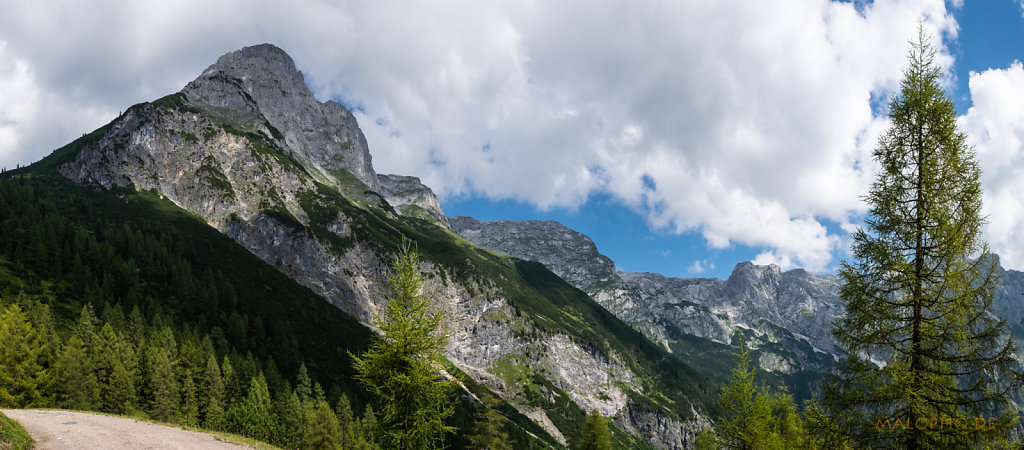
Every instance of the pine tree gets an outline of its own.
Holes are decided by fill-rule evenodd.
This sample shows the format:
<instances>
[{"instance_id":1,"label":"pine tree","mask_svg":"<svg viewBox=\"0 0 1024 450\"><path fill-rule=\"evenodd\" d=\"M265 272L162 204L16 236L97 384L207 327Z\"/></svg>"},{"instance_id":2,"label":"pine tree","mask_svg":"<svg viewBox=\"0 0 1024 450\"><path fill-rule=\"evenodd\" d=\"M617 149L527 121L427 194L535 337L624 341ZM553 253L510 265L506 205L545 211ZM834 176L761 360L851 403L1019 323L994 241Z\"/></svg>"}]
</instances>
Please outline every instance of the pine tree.
<instances>
[{"instance_id":1,"label":"pine tree","mask_svg":"<svg viewBox=\"0 0 1024 450\"><path fill-rule=\"evenodd\" d=\"M378 432L378 423L375 412L370 404L367 404L361 419L362 433L364 440L368 443L371 448L379 447L377 438Z\"/></svg>"},{"instance_id":2,"label":"pine tree","mask_svg":"<svg viewBox=\"0 0 1024 450\"><path fill-rule=\"evenodd\" d=\"M54 369L54 375L51 379L57 392L57 404L61 407L78 410L90 410L98 406L100 399L100 388L91 359L83 342L78 335L72 335L65 344L59 356Z\"/></svg>"},{"instance_id":3,"label":"pine tree","mask_svg":"<svg viewBox=\"0 0 1024 450\"><path fill-rule=\"evenodd\" d=\"M206 395L203 411L204 423L206 427L214 429L219 429L223 422L224 402L224 384L222 379L220 367L218 366L216 357L211 353L208 358L203 380L204 388Z\"/></svg>"},{"instance_id":4,"label":"pine tree","mask_svg":"<svg viewBox=\"0 0 1024 450\"><path fill-rule=\"evenodd\" d=\"M469 448L474 449L505 450L511 450L512 448L508 433L503 430L504 426L507 421L499 412L494 409L498 401L492 402L486 402L480 409L477 414L477 419L473 428L473 433L469 439Z\"/></svg>"},{"instance_id":5,"label":"pine tree","mask_svg":"<svg viewBox=\"0 0 1024 450\"><path fill-rule=\"evenodd\" d=\"M199 422L199 404L196 385L190 368L183 368L181 393L182 395L182 415L184 419L184 425L194 427L198 426Z\"/></svg>"},{"instance_id":6,"label":"pine tree","mask_svg":"<svg viewBox=\"0 0 1024 450\"><path fill-rule=\"evenodd\" d=\"M103 399L105 407L111 412L121 414L126 414L132 412L136 407L136 402L135 377L125 366L120 360L114 362L113 368L104 391L103 392Z\"/></svg>"},{"instance_id":7,"label":"pine tree","mask_svg":"<svg viewBox=\"0 0 1024 450\"><path fill-rule=\"evenodd\" d=\"M297 376L296 392L300 400L304 402L312 396L312 383L305 365L303 362L300 366Z\"/></svg>"},{"instance_id":8,"label":"pine tree","mask_svg":"<svg viewBox=\"0 0 1024 450\"><path fill-rule=\"evenodd\" d=\"M594 408L587 416L582 432L581 440L577 444L576 448L580 450L611 450L611 435L605 418L600 415L598 411Z\"/></svg>"},{"instance_id":9,"label":"pine tree","mask_svg":"<svg viewBox=\"0 0 1024 450\"><path fill-rule=\"evenodd\" d=\"M287 448L298 447L302 442L308 426L307 417L307 408L299 398L298 394L293 390L279 393L275 402L276 412L280 427L279 439L278 444ZM313 402L309 402L309 410L313 410Z\"/></svg>"},{"instance_id":10,"label":"pine tree","mask_svg":"<svg viewBox=\"0 0 1024 450\"><path fill-rule=\"evenodd\" d=\"M317 449L326 449L341 448L341 431L339 421L327 402L322 400L313 402L312 407L307 411L305 433L303 442L304 448Z\"/></svg>"},{"instance_id":11,"label":"pine tree","mask_svg":"<svg viewBox=\"0 0 1024 450\"><path fill-rule=\"evenodd\" d=\"M230 419L240 432L250 437L269 442L277 432L277 418L272 409L271 398L264 375L259 371L251 380L249 390L244 400L230 409Z\"/></svg>"},{"instance_id":12,"label":"pine tree","mask_svg":"<svg viewBox=\"0 0 1024 450\"><path fill-rule=\"evenodd\" d=\"M870 206L865 228L853 234L853 262L843 262L840 272L844 282L839 295L846 301L846 312L832 331L848 355L824 385L826 407L857 445L906 448L963 447L1009 431L1013 419L1006 413L1010 393L1020 386L1020 377L1009 373L1014 347L1003 323L992 314L991 304L997 281L997 260L987 254L979 232L982 226L980 168L964 134L957 130L954 104L941 88L941 69L934 63L935 52L922 29L914 42L899 93L889 102L890 129L881 137L873 156L881 168L866 198ZM987 426L956 426L957 421L973 421L980 417Z\"/></svg>"},{"instance_id":13,"label":"pine tree","mask_svg":"<svg viewBox=\"0 0 1024 450\"><path fill-rule=\"evenodd\" d=\"M41 400L41 386L46 374L39 361L43 347L36 332L18 305L11 305L0 314L0 407L21 407L32 406Z\"/></svg>"},{"instance_id":14,"label":"pine tree","mask_svg":"<svg viewBox=\"0 0 1024 450\"><path fill-rule=\"evenodd\" d=\"M229 404L237 400L241 397L241 389L239 388L238 377L227 355L224 355L221 365L222 378L224 387L224 396L225 404Z\"/></svg>"},{"instance_id":15,"label":"pine tree","mask_svg":"<svg viewBox=\"0 0 1024 450\"><path fill-rule=\"evenodd\" d=\"M772 406L768 398L755 382L756 369L750 368L749 349L741 349L737 356L737 365L732 371L732 379L723 387L718 402L725 414L716 423L716 434L722 447L739 449L772 447L777 444L778 436L773 434L772 419Z\"/></svg>"},{"instance_id":16,"label":"pine tree","mask_svg":"<svg viewBox=\"0 0 1024 450\"><path fill-rule=\"evenodd\" d=\"M152 347L150 360L151 366L151 375L150 384L153 397L151 401L151 414L154 419L166 422L171 422L176 418L176 414L180 400L180 394L172 363L163 347Z\"/></svg>"},{"instance_id":17,"label":"pine tree","mask_svg":"<svg viewBox=\"0 0 1024 450\"><path fill-rule=\"evenodd\" d=\"M339 396L335 409L335 413L338 417L341 433L341 442L342 448L351 448L354 444L354 416L348 396L344 393Z\"/></svg>"},{"instance_id":18,"label":"pine tree","mask_svg":"<svg viewBox=\"0 0 1024 450\"><path fill-rule=\"evenodd\" d=\"M444 435L455 430L443 421L453 413L452 397L454 383L439 378L437 362L448 338L443 330L443 316L433 307L431 299L422 292L422 275L419 270L419 258L406 240L395 260L388 281L389 286L388 299L383 311L373 322L383 333L362 356L353 358L358 380L379 399L378 437L385 448L431 448L443 443Z\"/></svg>"},{"instance_id":19,"label":"pine tree","mask_svg":"<svg viewBox=\"0 0 1024 450\"><path fill-rule=\"evenodd\" d=\"M98 381L100 385L100 411L115 413L125 413L134 408L136 398L135 394L134 375L136 364L134 350L113 328L109 323L105 323L101 329L98 338L99 346L96 364Z\"/></svg>"}]
</instances>

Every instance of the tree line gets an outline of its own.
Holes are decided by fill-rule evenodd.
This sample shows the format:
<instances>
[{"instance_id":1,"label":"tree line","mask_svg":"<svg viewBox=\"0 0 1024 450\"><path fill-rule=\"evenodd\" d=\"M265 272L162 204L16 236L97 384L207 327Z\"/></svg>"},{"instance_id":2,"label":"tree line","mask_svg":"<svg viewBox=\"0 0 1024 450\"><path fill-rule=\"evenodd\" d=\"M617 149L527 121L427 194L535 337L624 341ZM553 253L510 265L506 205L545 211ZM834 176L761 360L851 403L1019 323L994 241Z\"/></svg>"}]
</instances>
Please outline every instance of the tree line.
<instances>
[{"instance_id":1,"label":"tree line","mask_svg":"<svg viewBox=\"0 0 1024 450\"><path fill-rule=\"evenodd\" d=\"M372 406L367 405L360 415L354 414L348 396L342 392L332 406L320 383L311 380L304 364L290 377L281 376L272 360L260 362L250 354L231 352L219 358L209 337L190 332L175 332L162 316L149 323L136 308L126 315L115 306L107 307L100 321L89 306L83 307L73 327L65 333L57 332L48 304L21 298L3 308L0 319L0 379L0 406L9 408L50 407L128 415L197 428L233 432L288 448L375 448L376 420Z\"/></svg>"}]
</instances>

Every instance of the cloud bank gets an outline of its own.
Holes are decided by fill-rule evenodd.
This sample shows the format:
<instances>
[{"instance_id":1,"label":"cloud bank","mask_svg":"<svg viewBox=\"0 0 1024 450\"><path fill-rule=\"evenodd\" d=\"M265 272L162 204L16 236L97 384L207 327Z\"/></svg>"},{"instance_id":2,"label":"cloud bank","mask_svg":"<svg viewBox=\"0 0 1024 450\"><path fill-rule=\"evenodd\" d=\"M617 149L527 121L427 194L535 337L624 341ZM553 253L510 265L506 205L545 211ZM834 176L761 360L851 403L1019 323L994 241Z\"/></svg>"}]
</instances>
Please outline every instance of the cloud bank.
<instances>
[{"instance_id":1,"label":"cloud bank","mask_svg":"<svg viewBox=\"0 0 1024 450\"><path fill-rule=\"evenodd\" d=\"M141 3L112 1L90 6L67 0L37 4L4 0L0 28L0 166L29 162L112 118L124 107L176 91L224 52L260 42L273 42L292 54L319 99L338 98L354 110L367 136L378 172L418 175L443 196L476 195L529 202L540 208L576 208L595 193L606 193L642 214L653 228L702 235L712 250L739 244L764 249L755 262L826 270L845 249L845 233L866 211L860 199L873 178L871 151L887 123L876 108L898 85L909 41L920 17L931 35L953 39L958 29L943 0L879 0L871 3L812 0L772 2L725 1L407 2L246 1ZM1018 264L1024 261L1001 246L1021 241L1013 218L1002 224L991 209L993 248ZM998 208L1021 207L997 195L1015 182L1010 176L986 172L987 202ZM983 163L1009 157L1010 140L992 139L976 141ZM992 107L978 105L965 120L970 127L1006 127ZM978 74L978 92L1002 89L995 74ZM940 61L948 67L953 59L943 50Z\"/></svg>"}]
</instances>

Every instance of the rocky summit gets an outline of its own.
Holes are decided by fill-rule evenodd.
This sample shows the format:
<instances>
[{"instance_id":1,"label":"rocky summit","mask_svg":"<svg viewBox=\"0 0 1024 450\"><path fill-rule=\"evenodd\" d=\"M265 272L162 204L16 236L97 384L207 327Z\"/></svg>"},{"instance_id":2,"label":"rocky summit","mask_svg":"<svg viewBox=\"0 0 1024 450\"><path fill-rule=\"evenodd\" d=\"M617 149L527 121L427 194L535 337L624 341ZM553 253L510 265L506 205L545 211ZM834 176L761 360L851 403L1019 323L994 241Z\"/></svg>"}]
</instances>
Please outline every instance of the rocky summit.
<instances>
[{"instance_id":1,"label":"rocky summit","mask_svg":"<svg viewBox=\"0 0 1024 450\"><path fill-rule=\"evenodd\" d=\"M352 114L343 106L332 100L321 102L316 100L290 57L284 51L268 43L244 48L224 55L182 90L185 100L202 108L218 119L267 132L306 166L314 168L326 176L334 175L344 169L375 192L380 191L367 143Z\"/></svg>"}]
</instances>

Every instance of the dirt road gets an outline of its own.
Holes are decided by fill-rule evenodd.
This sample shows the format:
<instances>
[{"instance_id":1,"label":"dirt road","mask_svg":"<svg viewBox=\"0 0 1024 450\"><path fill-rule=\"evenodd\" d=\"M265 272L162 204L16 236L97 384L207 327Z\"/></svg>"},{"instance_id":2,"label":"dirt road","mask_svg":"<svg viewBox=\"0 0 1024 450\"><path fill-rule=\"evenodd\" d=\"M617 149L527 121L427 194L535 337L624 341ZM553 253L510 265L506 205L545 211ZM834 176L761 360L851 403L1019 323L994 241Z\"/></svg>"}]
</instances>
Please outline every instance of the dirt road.
<instances>
[{"instance_id":1,"label":"dirt road","mask_svg":"<svg viewBox=\"0 0 1024 450\"><path fill-rule=\"evenodd\" d=\"M4 414L21 424L36 441L36 448L41 450L60 449L199 449L221 450L245 448L237 445L218 441L211 435L124 418L77 412L50 410L1 410Z\"/></svg>"}]
</instances>

